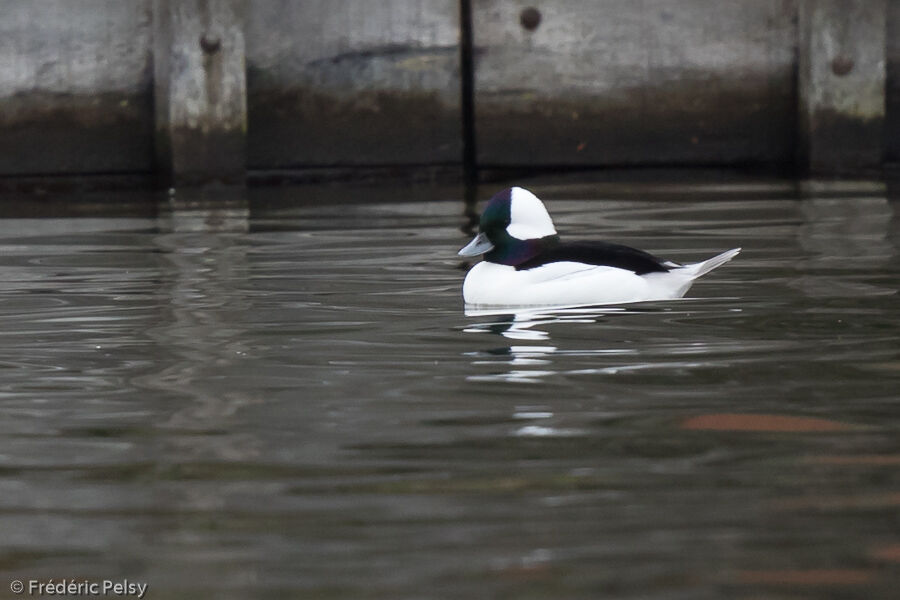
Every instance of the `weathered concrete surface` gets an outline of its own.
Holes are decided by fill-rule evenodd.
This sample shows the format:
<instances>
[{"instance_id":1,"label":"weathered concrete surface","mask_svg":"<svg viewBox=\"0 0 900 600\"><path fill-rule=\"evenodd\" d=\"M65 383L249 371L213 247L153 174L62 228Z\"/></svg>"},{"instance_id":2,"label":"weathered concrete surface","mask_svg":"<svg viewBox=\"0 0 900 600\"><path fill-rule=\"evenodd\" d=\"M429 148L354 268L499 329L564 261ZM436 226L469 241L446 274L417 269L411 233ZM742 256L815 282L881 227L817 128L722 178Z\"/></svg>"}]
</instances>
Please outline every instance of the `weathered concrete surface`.
<instances>
[{"instance_id":1,"label":"weathered concrete surface","mask_svg":"<svg viewBox=\"0 0 900 600\"><path fill-rule=\"evenodd\" d=\"M799 131L798 164L813 172L829 172L880 166L885 156L884 133L886 103L886 36L887 0L801 0L799 20L800 24L798 61Z\"/></svg>"},{"instance_id":2,"label":"weathered concrete surface","mask_svg":"<svg viewBox=\"0 0 900 600\"><path fill-rule=\"evenodd\" d=\"M795 2L778 0L643 0L575 0L544 4L521 0L474 0L475 104L478 159L481 165L597 165L780 162L791 160L795 107L793 76L795 41Z\"/></svg>"},{"instance_id":3,"label":"weathered concrete surface","mask_svg":"<svg viewBox=\"0 0 900 600\"><path fill-rule=\"evenodd\" d=\"M900 0L889 0L887 7L887 18L886 69L886 88L885 153L888 160L894 162L900 162Z\"/></svg>"},{"instance_id":4,"label":"weathered concrete surface","mask_svg":"<svg viewBox=\"0 0 900 600\"><path fill-rule=\"evenodd\" d=\"M243 184L246 174L245 140L247 129L244 27L244 0L154 0L154 53L157 166L166 182L176 185L200 184L216 180L232 184Z\"/></svg>"},{"instance_id":5,"label":"weathered concrete surface","mask_svg":"<svg viewBox=\"0 0 900 600\"><path fill-rule=\"evenodd\" d=\"M331 168L460 166L463 150L459 25L460 0L78 0L0 0L0 176L55 174L149 174L155 169L188 175L185 181L215 178L239 182L246 166L262 171L297 168L326 172ZM877 167L884 157L900 161L900 0L569 0L544 4L527 0L472 0L474 36L474 133L481 167L781 164L797 163L823 171ZM240 8L249 11L242 26Z\"/></svg>"},{"instance_id":6,"label":"weathered concrete surface","mask_svg":"<svg viewBox=\"0 0 900 600\"><path fill-rule=\"evenodd\" d=\"M76 5L66 0L0 0L0 175L20 175L137 172L151 171L153 164L151 14L149 1L81 0Z\"/></svg>"},{"instance_id":7,"label":"weathered concrete surface","mask_svg":"<svg viewBox=\"0 0 900 600\"><path fill-rule=\"evenodd\" d=\"M247 28L249 128L248 133L248 162L253 168L282 168L304 166L411 165L461 162L460 91L457 0L311 0L305 1L273 0L254 4Z\"/></svg>"}]
</instances>

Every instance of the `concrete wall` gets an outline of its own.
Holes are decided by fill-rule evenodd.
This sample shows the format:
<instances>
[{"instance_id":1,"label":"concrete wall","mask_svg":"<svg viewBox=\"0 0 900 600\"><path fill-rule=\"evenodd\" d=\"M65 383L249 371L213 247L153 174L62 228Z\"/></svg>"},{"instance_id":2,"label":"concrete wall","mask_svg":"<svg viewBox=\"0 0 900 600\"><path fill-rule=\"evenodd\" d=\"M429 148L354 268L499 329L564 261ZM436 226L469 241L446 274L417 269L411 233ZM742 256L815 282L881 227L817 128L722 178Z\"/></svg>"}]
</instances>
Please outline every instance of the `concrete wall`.
<instances>
[{"instance_id":1,"label":"concrete wall","mask_svg":"<svg viewBox=\"0 0 900 600\"><path fill-rule=\"evenodd\" d=\"M883 161L885 154L886 70L886 30L887 0L802 0L799 13L798 94L799 119L798 124L798 160L815 172L826 172L833 169L851 170L877 166Z\"/></svg>"},{"instance_id":2,"label":"concrete wall","mask_svg":"<svg viewBox=\"0 0 900 600\"><path fill-rule=\"evenodd\" d=\"M0 175L55 173L94 173L146 171L153 166L153 145L151 15L149 2L138 0L28 0L0 0Z\"/></svg>"},{"instance_id":3,"label":"concrete wall","mask_svg":"<svg viewBox=\"0 0 900 600\"><path fill-rule=\"evenodd\" d=\"M886 154L887 160L895 163L900 162L900 0L890 0L887 7L886 32L887 45L886 52L886 109L885 132Z\"/></svg>"},{"instance_id":4,"label":"concrete wall","mask_svg":"<svg viewBox=\"0 0 900 600\"><path fill-rule=\"evenodd\" d=\"M202 181L207 163L209 177L224 178L222 170L384 166L461 165L467 128L480 167L547 166L794 164L827 172L841 167L868 168L900 156L900 0L345 0L0 0L0 175L193 171L192 181ZM876 132L863 133L867 161L851 161L860 145L841 153L841 132L809 116L842 93L851 114L859 85L853 81L875 82L865 90L867 100L883 98ZM460 3L471 12L472 72L460 60ZM243 136L235 143L219 144L216 129L223 123ZM839 149L835 155L816 153L825 143ZM474 104L472 121L465 120L467 101Z\"/></svg>"},{"instance_id":5,"label":"concrete wall","mask_svg":"<svg viewBox=\"0 0 900 600\"><path fill-rule=\"evenodd\" d=\"M479 161L490 165L703 163L780 162L792 160L792 134L795 105L794 71L796 46L795 3L778 0L573 0L550 3L503 0L475 0L474 13L476 131ZM530 15L538 24L528 24L529 7L538 6Z\"/></svg>"},{"instance_id":6,"label":"concrete wall","mask_svg":"<svg viewBox=\"0 0 900 600\"><path fill-rule=\"evenodd\" d=\"M461 155L459 40L458 30L459 8L456 0L380 0L376 2L355 0L270 0L255 5L249 16L247 31L248 96L249 102L248 160L252 168L278 168L310 166L458 163Z\"/></svg>"},{"instance_id":7,"label":"concrete wall","mask_svg":"<svg viewBox=\"0 0 900 600\"><path fill-rule=\"evenodd\" d=\"M247 109L245 28L247 6L243 0L153 0L154 71L154 94L157 168L164 185L201 184L211 178L230 184L244 184L246 166Z\"/></svg>"}]
</instances>

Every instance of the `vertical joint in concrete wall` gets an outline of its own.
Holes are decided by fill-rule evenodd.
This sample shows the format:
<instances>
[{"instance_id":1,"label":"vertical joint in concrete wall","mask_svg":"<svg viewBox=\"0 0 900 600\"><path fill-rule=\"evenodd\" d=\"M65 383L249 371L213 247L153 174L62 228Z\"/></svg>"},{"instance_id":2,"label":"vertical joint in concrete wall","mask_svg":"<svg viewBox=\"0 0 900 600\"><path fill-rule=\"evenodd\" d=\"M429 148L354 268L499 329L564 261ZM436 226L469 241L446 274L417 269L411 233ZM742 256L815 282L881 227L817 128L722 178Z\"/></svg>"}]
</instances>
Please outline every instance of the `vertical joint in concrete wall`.
<instances>
[{"instance_id":1,"label":"vertical joint in concrete wall","mask_svg":"<svg viewBox=\"0 0 900 600\"><path fill-rule=\"evenodd\" d=\"M197 185L217 181L230 184L243 184L245 179L247 114L244 25L245 9L243 0L154 0L154 89L156 128L156 151L158 170L168 185Z\"/></svg>"},{"instance_id":2,"label":"vertical joint in concrete wall","mask_svg":"<svg viewBox=\"0 0 900 600\"><path fill-rule=\"evenodd\" d=\"M801 168L813 173L831 173L880 167L884 159L887 0L801 0L799 7L799 47L798 66L799 134L798 163Z\"/></svg>"},{"instance_id":3,"label":"vertical joint in concrete wall","mask_svg":"<svg viewBox=\"0 0 900 600\"><path fill-rule=\"evenodd\" d=\"M460 100L463 150L462 159L465 184L470 186L477 182L477 160L474 106L474 67L471 0L459 0L460 89L462 94Z\"/></svg>"}]
</instances>

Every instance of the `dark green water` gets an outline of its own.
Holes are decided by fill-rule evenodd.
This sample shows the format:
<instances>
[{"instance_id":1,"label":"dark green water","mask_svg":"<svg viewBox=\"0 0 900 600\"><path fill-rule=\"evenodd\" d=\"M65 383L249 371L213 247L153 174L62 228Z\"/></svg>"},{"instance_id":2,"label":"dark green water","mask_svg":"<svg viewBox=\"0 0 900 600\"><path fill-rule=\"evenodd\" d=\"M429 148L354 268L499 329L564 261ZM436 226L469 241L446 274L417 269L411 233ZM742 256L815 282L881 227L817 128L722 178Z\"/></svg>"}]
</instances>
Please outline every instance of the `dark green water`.
<instances>
[{"instance_id":1,"label":"dark green water","mask_svg":"<svg viewBox=\"0 0 900 600\"><path fill-rule=\"evenodd\" d=\"M305 187L251 191L248 203L205 208L162 199L136 216L12 218L0 222L0 598L14 580L132 581L148 584L147 598L533 598L720 599L895 598L900 578L900 248L898 206L878 183L827 185L746 182L733 184L553 184L529 186L545 199L561 235L621 241L679 261L700 260L737 245L745 249L736 260L698 281L686 300L611 308L466 316L459 293L465 266L455 253L469 238L461 190L427 187ZM106 208L148 199L109 193L90 198ZM482 201L502 186L483 186Z\"/></svg>"}]
</instances>

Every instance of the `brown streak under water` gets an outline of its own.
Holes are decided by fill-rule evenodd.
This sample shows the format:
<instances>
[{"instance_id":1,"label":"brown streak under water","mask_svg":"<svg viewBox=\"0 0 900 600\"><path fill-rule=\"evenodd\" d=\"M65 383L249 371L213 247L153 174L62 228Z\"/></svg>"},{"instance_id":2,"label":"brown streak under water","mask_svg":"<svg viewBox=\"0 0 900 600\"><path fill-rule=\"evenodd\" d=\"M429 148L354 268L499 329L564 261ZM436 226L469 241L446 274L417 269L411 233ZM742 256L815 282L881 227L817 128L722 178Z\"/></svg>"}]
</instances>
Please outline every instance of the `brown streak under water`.
<instances>
[{"instance_id":1,"label":"brown streak under water","mask_svg":"<svg viewBox=\"0 0 900 600\"><path fill-rule=\"evenodd\" d=\"M790 570L747 570L738 572L737 577L738 582L744 584L781 585L792 586L796 585L805 586L832 585L860 585L872 582L875 578L875 571L863 569L825 569Z\"/></svg>"},{"instance_id":2,"label":"brown streak under water","mask_svg":"<svg viewBox=\"0 0 900 600\"><path fill-rule=\"evenodd\" d=\"M818 418L781 415L761 414L714 413L685 418L680 424L681 429L694 430L734 431L777 432L817 432L850 430L853 426L843 423Z\"/></svg>"}]
</instances>

